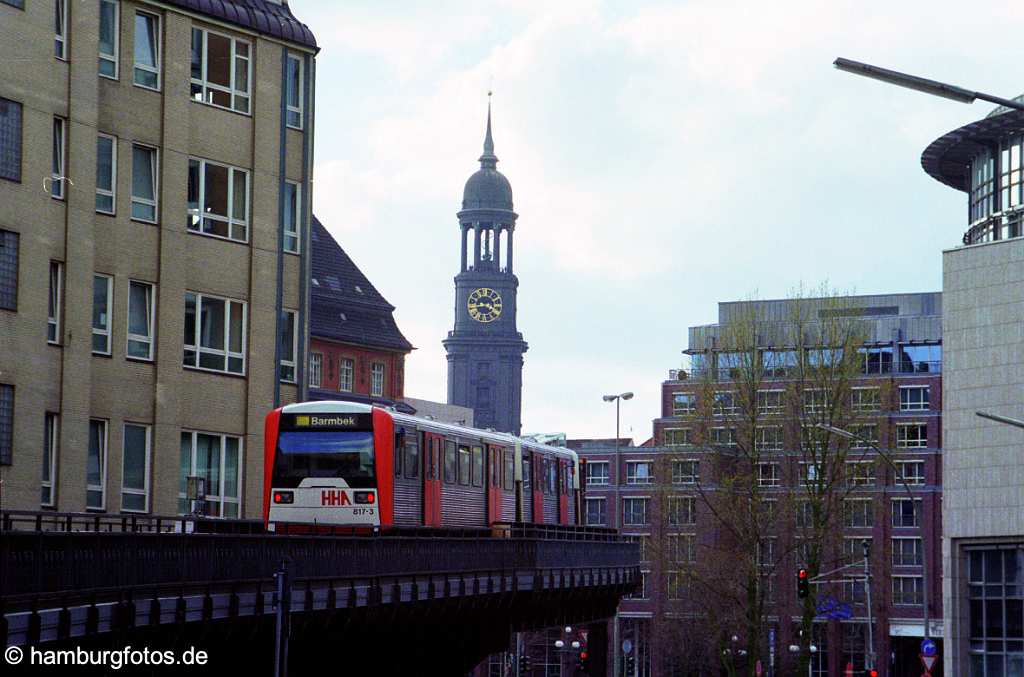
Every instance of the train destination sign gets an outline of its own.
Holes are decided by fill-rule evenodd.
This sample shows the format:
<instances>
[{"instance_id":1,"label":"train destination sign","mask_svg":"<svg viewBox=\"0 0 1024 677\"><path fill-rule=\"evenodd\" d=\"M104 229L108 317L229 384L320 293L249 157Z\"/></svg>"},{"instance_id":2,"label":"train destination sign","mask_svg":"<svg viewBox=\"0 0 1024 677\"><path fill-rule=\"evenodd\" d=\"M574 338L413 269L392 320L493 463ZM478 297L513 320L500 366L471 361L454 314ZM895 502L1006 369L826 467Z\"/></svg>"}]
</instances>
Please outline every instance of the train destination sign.
<instances>
[{"instance_id":1,"label":"train destination sign","mask_svg":"<svg viewBox=\"0 0 1024 677\"><path fill-rule=\"evenodd\" d=\"M294 431L313 430L372 430L372 414L356 413L317 413L315 414L288 414L281 416L282 429Z\"/></svg>"}]
</instances>

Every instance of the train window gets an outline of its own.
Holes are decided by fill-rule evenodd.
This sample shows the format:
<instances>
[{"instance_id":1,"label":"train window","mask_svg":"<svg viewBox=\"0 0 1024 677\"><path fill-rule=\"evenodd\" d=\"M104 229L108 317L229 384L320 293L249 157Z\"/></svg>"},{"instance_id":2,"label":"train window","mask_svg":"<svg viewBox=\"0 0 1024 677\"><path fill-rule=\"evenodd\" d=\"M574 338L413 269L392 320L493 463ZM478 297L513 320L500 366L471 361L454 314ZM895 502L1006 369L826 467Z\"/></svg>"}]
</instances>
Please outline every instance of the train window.
<instances>
[{"instance_id":1,"label":"train window","mask_svg":"<svg viewBox=\"0 0 1024 677\"><path fill-rule=\"evenodd\" d=\"M426 451L426 469L425 474L427 479L433 480L437 479L437 465L436 461L437 445L437 440L424 436L424 447Z\"/></svg>"},{"instance_id":2,"label":"train window","mask_svg":"<svg viewBox=\"0 0 1024 677\"><path fill-rule=\"evenodd\" d=\"M504 449L504 478L503 489L510 492L514 486L514 449Z\"/></svg>"},{"instance_id":3,"label":"train window","mask_svg":"<svg viewBox=\"0 0 1024 677\"><path fill-rule=\"evenodd\" d=\"M406 436L404 467L406 477L411 478L417 478L419 475L420 461L419 448L415 434L410 434Z\"/></svg>"},{"instance_id":4,"label":"train window","mask_svg":"<svg viewBox=\"0 0 1024 677\"><path fill-rule=\"evenodd\" d=\"M522 462L522 470L523 482L524 488L529 488L531 484L531 477L530 458L524 455Z\"/></svg>"},{"instance_id":5,"label":"train window","mask_svg":"<svg viewBox=\"0 0 1024 677\"><path fill-rule=\"evenodd\" d=\"M444 464L444 483L453 484L457 481L457 465L456 444L452 441L445 441Z\"/></svg>"},{"instance_id":6,"label":"train window","mask_svg":"<svg viewBox=\"0 0 1024 677\"><path fill-rule=\"evenodd\" d=\"M557 494L557 472L556 461L552 461L549 463L548 474L549 494Z\"/></svg>"},{"instance_id":7,"label":"train window","mask_svg":"<svg viewBox=\"0 0 1024 677\"><path fill-rule=\"evenodd\" d=\"M546 494L550 493L549 482L549 460L545 458L540 460L539 469L539 483L542 493Z\"/></svg>"},{"instance_id":8,"label":"train window","mask_svg":"<svg viewBox=\"0 0 1024 677\"><path fill-rule=\"evenodd\" d=\"M483 449L479 446L474 446L472 450L472 482L473 486L482 487L484 478L483 465Z\"/></svg>"},{"instance_id":9,"label":"train window","mask_svg":"<svg viewBox=\"0 0 1024 677\"><path fill-rule=\"evenodd\" d=\"M469 447L460 445L458 449L459 454L458 473L458 481L460 485L470 485L470 480L471 464L470 451Z\"/></svg>"},{"instance_id":10,"label":"train window","mask_svg":"<svg viewBox=\"0 0 1024 677\"><path fill-rule=\"evenodd\" d=\"M501 453L501 448L492 448L489 450L490 478L490 484L492 487L499 488L501 487L501 464L499 460Z\"/></svg>"},{"instance_id":11,"label":"train window","mask_svg":"<svg viewBox=\"0 0 1024 677\"><path fill-rule=\"evenodd\" d=\"M402 451L404 440L404 433L398 433L395 435L394 450L394 458L393 462L394 470L394 474L396 477L400 477L402 473Z\"/></svg>"}]
</instances>

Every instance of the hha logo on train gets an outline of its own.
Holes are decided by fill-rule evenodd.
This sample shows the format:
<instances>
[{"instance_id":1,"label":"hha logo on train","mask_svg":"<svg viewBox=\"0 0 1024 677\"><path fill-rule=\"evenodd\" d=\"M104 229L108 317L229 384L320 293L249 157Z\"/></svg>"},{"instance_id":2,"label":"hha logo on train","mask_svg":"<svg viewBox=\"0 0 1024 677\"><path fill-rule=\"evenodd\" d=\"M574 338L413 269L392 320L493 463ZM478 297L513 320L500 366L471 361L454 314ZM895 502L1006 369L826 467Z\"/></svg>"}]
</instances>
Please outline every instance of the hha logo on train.
<instances>
[{"instance_id":1,"label":"hha logo on train","mask_svg":"<svg viewBox=\"0 0 1024 677\"><path fill-rule=\"evenodd\" d=\"M321 491L321 506L342 506L351 504L347 493L343 490L325 490L327 489Z\"/></svg>"}]
</instances>

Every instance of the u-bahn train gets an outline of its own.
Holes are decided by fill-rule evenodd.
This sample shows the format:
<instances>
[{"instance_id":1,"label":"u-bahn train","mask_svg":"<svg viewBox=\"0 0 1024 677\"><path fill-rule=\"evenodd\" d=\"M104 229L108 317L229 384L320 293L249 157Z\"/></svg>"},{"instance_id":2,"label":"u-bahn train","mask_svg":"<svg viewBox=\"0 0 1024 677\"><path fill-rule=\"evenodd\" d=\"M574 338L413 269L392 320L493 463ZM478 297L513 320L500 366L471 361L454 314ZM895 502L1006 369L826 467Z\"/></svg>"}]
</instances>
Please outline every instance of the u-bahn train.
<instances>
[{"instance_id":1,"label":"u-bahn train","mask_svg":"<svg viewBox=\"0 0 1024 677\"><path fill-rule=\"evenodd\" d=\"M335 401L321 401L288 405L269 412L265 420L264 517L268 531L291 531L320 527L383 530L394 527L483 527L512 522L564 525L582 524L581 470L578 455L569 449L541 444L507 434L448 424L358 403Z\"/></svg>"}]
</instances>

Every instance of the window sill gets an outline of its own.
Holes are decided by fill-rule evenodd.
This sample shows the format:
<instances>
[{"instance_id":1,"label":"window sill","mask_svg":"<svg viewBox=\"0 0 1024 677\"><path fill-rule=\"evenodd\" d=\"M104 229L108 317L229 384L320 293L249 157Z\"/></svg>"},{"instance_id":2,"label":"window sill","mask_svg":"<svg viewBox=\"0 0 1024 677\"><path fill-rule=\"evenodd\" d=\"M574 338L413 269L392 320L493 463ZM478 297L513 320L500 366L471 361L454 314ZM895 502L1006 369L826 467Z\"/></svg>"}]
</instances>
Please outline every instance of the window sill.
<instances>
[{"instance_id":1,"label":"window sill","mask_svg":"<svg viewBox=\"0 0 1024 677\"><path fill-rule=\"evenodd\" d=\"M158 86L159 87L151 87L144 85L138 83L133 81L133 87L147 91L158 93L162 93L162 89Z\"/></svg>"},{"instance_id":2,"label":"window sill","mask_svg":"<svg viewBox=\"0 0 1024 677\"><path fill-rule=\"evenodd\" d=\"M154 364L155 360L151 357L149 358L145 358L134 356L126 355L125 357L126 361L142 363L147 364Z\"/></svg>"},{"instance_id":3,"label":"window sill","mask_svg":"<svg viewBox=\"0 0 1024 677\"><path fill-rule=\"evenodd\" d=\"M46 344L50 346L59 347L57 348L63 347L61 343L57 341L52 341L48 340Z\"/></svg>"},{"instance_id":4,"label":"window sill","mask_svg":"<svg viewBox=\"0 0 1024 677\"><path fill-rule=\"evenodd\" d=\"M159 220L153 220L153 221L140 218L136 217L130 217L130 221L141 223L148 225L159 225Z\"/></svg>"},{"instance_id":5,"label":"window sill","mask_svg":"<svg viewBox=\"0 0 1024 677\"><path fill-rule=\"evenodd\" d=\"M91 352L92 356L108 358L112 358L112 353L108 352L106 353L94 351Z\"/></svg>"},{"instance_id":6,"label":"window sill","mask_svg":"<svg viewBox=\"0 0 1024 677\"><path fill-rule=\"evenodd\" d=\"M235 114L243 117L252 118L252 113L248 111L248 113L235 110L231 108L212 103L209 103L201 100L197 100L191 96L189 97L191 102L202 106ZM245 95L250 98L250 105L252 98L252 94Z\"/></svg>"},{"instance_id":7,"label":"window sill","mask_svg":"<svg viewBox=\"0 0 1024 677\"><path fill-rule=\"evenodd\" d=\"M236 244L248 246L249 242L248 239L240 240L232 238L209 233L205 233L200 230L186 227L189 234L227 242L231 242ZM249 226L250 225L246 224L246 228L248 232Z\"/></svg>"},{"instance_id":8,"label":"window sill","mask_svg":"<svg viewBox=\"0 0 1024 677\"><path fill-rule=\"evenodd\" d=\"M100 215L112 217L116 217L116 211L112 212L111 212L104 211L96 209L95 213Z\"/></svg>"},{"instance_id":9,"label":"window sill","mask_svg":"<svg viewBox=\"0 0 1024 677\"><path fill-rule=\"evenodd\" d=\"M236 378L246 379L246 373L237 373L218 370L183 364L182 367L187 370L192 371L218 375Z\"/></svg>"},{"instance_id":10,"label":"window sill","mask_svg":"<svg viewBox=\"0 0 1024 677\"><path fill-rule=\"evenodd\" d=\"M113 76L105 75L101 73L97 73L99 78L117 82L119 82L119 78L117 75Z\"/></svg>"},{"instance_id":11,"label":"window sill","mask_svg":"<svg viewBox=\"0 0 1024 677\"><path fill-rule=\"evenodd\" d=\"M296 256L296 257L301 256L301 252L295 251L283 250L283 253L291 255Z\"/></svg>"},{"instance_id":12,"label":"window sill","mask_svg":"<svg viewBox=\"0 0 1024 677\"><path fill-rule=\"evenodd\" d=\"M301 132L303 131L303 127L301 126L294 126L290 124L286 124L287 129L289 129Z\"/></svg>"}]
</instances>

